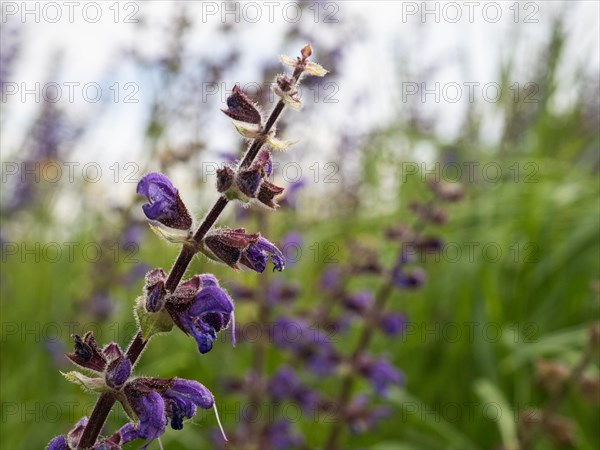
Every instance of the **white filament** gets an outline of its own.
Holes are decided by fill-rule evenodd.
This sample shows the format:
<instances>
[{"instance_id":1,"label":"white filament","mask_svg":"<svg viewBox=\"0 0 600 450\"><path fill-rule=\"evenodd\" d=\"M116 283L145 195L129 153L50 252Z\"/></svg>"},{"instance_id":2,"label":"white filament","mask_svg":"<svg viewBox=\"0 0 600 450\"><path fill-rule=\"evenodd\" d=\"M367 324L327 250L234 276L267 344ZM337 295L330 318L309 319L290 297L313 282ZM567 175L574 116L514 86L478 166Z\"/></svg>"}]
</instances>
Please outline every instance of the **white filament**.
<instances>
[{"instance_id":1,"label":"white filament","mask_svg":"<svg viewBox=\"0 0 600 450\"><path fill-rule=\"evenodd\" d=\"M228 440L226 436L220 420L216 404L216 403L213 399L213 406L218 424L223 437L225 441L229 441Z\"/></svg>"}]
</instances>

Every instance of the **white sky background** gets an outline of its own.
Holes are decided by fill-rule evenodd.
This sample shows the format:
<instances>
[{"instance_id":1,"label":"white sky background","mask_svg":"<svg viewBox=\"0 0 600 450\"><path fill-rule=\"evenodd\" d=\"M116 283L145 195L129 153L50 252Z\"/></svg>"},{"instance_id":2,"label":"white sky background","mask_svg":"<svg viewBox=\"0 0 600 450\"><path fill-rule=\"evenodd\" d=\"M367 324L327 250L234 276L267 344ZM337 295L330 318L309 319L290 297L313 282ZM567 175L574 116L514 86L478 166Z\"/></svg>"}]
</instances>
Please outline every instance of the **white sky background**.
<instances>
[{"instance_id":1,"label":"white sky background","mask_svg":"<svg viewBox=\"0 0 600 450\"><path fill-rule=\"evenodd\" d=\"M504 2L450 2L345 1L341 2L321 2L319 21L314 21L314 9L305 11L303 18L324 40L336 29L323 21L325 12L336 11L335 17L343 21L350 17L357 18L362 27L361 40L346 62L345 78L340 80L339 103L327 105L327 116L319 118L310 137L301 137L306 151L322 157L327 143L326 134L327 124L348 113L351 106L344 99L348 91L365 90L368 102L353 113L357 131L367 131L371 125L388 121L402 105L397 73L391 56L405 57L407 73L417 73L431 67L437 68L428 80L406 80L410 82L447 83L479 82L483 85L497 80L500 62L510 54L517 56L518 66L527 69L549 36L548 31L556 15L564 15L570 40L567 50L568 60L561 62L564 84L557 106L566 106L573 97L568 85L575 68L583 66L589 74L600 72L599 1ZM63 50L62 70L54 81L61 84L67 81L84 83L95 82L102 86L102 101L94 104L86 101L76 87L74 102L68 102L65 87L59 104L71 117L98 124L78 149L73 159L80 162L99 161L105 168L114 162L136 161L143 152L143 129L152 97L152 85L140 79L131 65L121 66L120 53L124 47L136 47L149 56L162 47L162 30L172 15L174 2L98 2L102 17L92 24L98 8L85 2L73 2L73 23L69 23L69 7L63 2L51 2L58 7L39 5L38 11L22 16L24 9L36 11L34 2L6 2L2 3L2 27L7 19L23 22L23 46L21 55L9 80L30 88L46 81L54 52L59 49ZM273 22L269 22L269 6L262 2L241 2L239 17L244 30L240 49L248 56L237 80L224 80L229 90L235 82L260 81L260 62L282 53L280 35L289 25L284 16L285 2L272 2ZM11 160L26 127L39 106L30 94L24 103L18 94L2 99L2 129L0 145L3 161ZM219 44L211 41L211 30L220 24L225 3L219 2L190 2L186 2L192 20L196 22L192 38L198 47L209 45L208 51L219 51ZM425 104L430 114L440 116L438 134L450 140L458 131L467 102L434 102L431 95ZM124 96L123 84L132 81L139 85L138 104L113 103L110 88L117 81ZM238 138L231 132L224 137L221 129L210 134L209 146L219 151ZM492 114L483 125L485 136L492 140L499 131ZM146 19L149 31L140 37L137 25L123 22L129 13L133 19ZM256 23L250 23L258 7L263 17ZM523 83L528 81L526 70L522 78L513 81ZM439 13L422 16L423 8ZM57 11L61 12L61 19L52 24ZM461 20L453 24L457 11L462 15ZM503 16L494 23L498 7ZM314 42L316 58L318 62L318 42ZM115 11L119 10L119 20L115 23ZM516 9L520 15L515 25Z\"/></svg>"}]
</instances>

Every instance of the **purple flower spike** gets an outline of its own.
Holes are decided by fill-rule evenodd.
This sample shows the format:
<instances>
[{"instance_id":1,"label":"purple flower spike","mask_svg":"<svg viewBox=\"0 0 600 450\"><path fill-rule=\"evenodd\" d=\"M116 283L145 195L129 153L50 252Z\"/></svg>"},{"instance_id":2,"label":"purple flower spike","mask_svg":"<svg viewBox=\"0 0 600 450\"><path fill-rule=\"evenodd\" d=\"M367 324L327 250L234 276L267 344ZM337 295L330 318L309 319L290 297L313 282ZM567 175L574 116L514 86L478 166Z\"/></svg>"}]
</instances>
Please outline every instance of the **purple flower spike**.
<instances>
[{"instance_id":1,"label":"purple flower spike","mask_svg":"<svg viewBox=\"0 0 600 450\"><path fill-rule=\"evenodd\" d=\"M172 387L163 394L166 404L167 417L171 419L171 427L175 430L181 430L183 427L183 420L194 417L196 407L210 409L214 403L214 399L211 393L208 389L198 382L193 380L175 379Z\"/></svg>"},{"instance_id":2,"label":"purple flower spike","mask_svg":"<svg viewBox=\"0 0 600 450\"><path fill-rule=\"evenodd\" d=\"M256 272L262 273L265 269L269 254L274 265L274 270L282 271L285 267L285 258L279 249L273 244L261 236L256 243L249 246L247 250L244 251L240 262Z\"/></svg>"},{"instance_id":3,"label":"purple flower spike","mask_svg":"<svg viewBox=\"0 0 600 450\"><path fill-rule=\"evenodd\" d=\"M64 435L59 435L51 440L48 444L46 448L46 450L68 450L68 448L66 438Z\"/></svg>"},{"instance_id":4,"label":"purple flower spike","mask_svg":"<svg viewBox=\"0 0 600 450\"><path fill-rule=\"evenodd\" d=\"M197 343L200 353L204 354L211 350L217 333L229 325L233 311L233 302L226 292L220 288L215 277L209 274L196 276L180 285L165 306L176 325L186 333L193 336Z\"/></svg>"},{"instance_id":5,"label":"purple flower spike","mask_svg":"<svg viewBox=\"0 0 600 450\"><path fill-rule=\"evenodd\" d=\"M183 230L189 230L192 225L192 219L179 194L171 182L165 175L158 173L150 173L141 178L137 186L136 192L147 197L149 203L142 205L144 213L148 219L159 222L168 227Z\"/></svg>"}]
</instances>

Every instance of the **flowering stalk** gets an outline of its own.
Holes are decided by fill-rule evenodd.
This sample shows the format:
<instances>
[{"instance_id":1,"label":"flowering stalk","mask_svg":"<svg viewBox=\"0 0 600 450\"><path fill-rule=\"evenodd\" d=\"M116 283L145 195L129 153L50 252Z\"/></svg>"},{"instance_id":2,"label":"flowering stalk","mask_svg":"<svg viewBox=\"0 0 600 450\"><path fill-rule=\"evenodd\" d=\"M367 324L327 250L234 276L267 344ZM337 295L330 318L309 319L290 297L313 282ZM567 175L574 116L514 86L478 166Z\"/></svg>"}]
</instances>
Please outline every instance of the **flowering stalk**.
<instances>
[{"instance_id":1,"label":"flowering stalk","mask_svg":"<svg viewBox=\"0 0 600 450\"><path fill-rule=\"evenodd\" d=\"M119 448L120 444L136 438L156 439L164 432L164 419L171 420L172 428L181 429L183 419L193 416L196 406L204 408L214 407L212 396L203 386L190 380L147 378L139 377L128 380L132 369L154 333L170 330L174 324L195 338L201 353L209 352L217 332L230 325L234 305L212 275L199 275L181 284L181 280L196 252L202 252L235 268L239 262L261 273L269 256L278 270L283 269L283 257L276 247L258 234L246 234L244 229L211 229L229 202L234 199L257 200L272 208L277 207L273 198L284 190L263 179L272 169L269 151L262 148L265 144L281 150L290 145L275 138L273 129L286 104L297 110L300 103L295 86L303 74L323 76L327 71L309 60L313 49L308 45L301 50L302 56L295 59L281 56L281 62L294 68L292 76L279 75L274 90L281 98L262 127L259 112L237 87L227 101L229 109L223 111L234 120L234 125L243 136L253 140L234 174L231 169L220 172L216 187L222 194L190 237L191 218L177 191L166 177L160 174L147 174L138 185L138 193L146 196L150 202L144 206L144 213L156 225L155 230L168 239L182 244L180 252L168 276L159 268L146 274L146 295L138 299L136 310L139 328L124 355L115 343L99 350L90 332L83 339L75 337L76 349L69 359L88 370L103 374L106 381L99 378L90 378L76 372L64 375L70 380L101 393L88 421L85 417L69 435L56 437L49 445L50 449L88 449L94 447L107 417L116 401L120 401L130 416L139 418L139 426L127 425L100 444L108 448ZM120 383L108 383L116 377Z\"/></svg>"},{"instance_id":2,"label":"flowering stalk","mask_svg":"<svg viewBox=\"0 0 600 450\"><path fill-rule=\"evenodd\" d=\"M436 200L457 201L462 197L462 191L459 187L433 181L429 183L429 187L434 193L434 197L426 204L413 203L410 208L416 213L418 218L412 230L401 228L398 236L402 242L398 262L383 274L383 282L375 296L375 300L366 308L365 315L358 341L348 360L349 370L345 375L334 407L337 417L330 430L325 442L324 448L328 450L337 449L338 441L347 422L351 405L352 390L356 376L361 370L361 361L365 352L368 348L375 333L381 326L381 318L385 310L386 304L395 287L410 289L420 286L424 279L419 270L407 275L402 273L402 267L408 260L406 247L414 245L421 251L426 250L428 246L438 247L437 242L432 245L421 234L428 223L440 224L445 222L446 217L443 211L436 206ZM393 235L398 232L393 230L389 233Z\"/></svg>"}]
</instances>

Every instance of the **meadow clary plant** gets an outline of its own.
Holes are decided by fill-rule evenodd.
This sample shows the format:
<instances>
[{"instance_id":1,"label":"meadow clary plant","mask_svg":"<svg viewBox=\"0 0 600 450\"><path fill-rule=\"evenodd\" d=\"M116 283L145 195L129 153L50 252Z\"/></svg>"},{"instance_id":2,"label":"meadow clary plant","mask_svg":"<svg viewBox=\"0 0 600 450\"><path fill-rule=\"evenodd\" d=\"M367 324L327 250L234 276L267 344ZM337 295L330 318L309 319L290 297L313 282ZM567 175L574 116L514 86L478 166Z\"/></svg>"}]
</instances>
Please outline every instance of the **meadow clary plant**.
<instances>
[{"instance_id":1,"label":"meadow clary plant","mask_svg":"<svg viewBox=\"0 0 600 450\"><path fill-rule=\"evenodd\" d=\"M242 265L259 273L265 270L270 259L275 270L282 271L285 266L284 256L276 246L258 232L248 234L244 228L212 228L229 202L240 201L246 204L258 203L271 209L277 208L277 198L284 190L268 181L273 166L270 149L285 150L292 142L279 140L275 134L275 125L286 105L297 111L302 105L296 87L303 74L323 76L328 72L308 58L312 55L312 47L306 44L298 58L280 56L281 62L293 69L293 73L278 75L272 88L280 99L266 120L257 108L237 86L227 100L227 109L222 111L230 117L239 133L251 142L239 162L223 168L217 173L217 190L221 195L194 232L192 217L173 184L164 174L149 173L138 182L137 193L148 198L142 208L154 231L168 240L181 246L180 252L168 275L161 267L146 273L143 295L136 300L135 311L139 330L125 351L114 341L101 348L90 331L83 336L74 336L74 351L66 355L73 363L89 372L91 376L75 371L64 374L67 379L80 385L88 391L100 394L89 418L83 417L67 434L55 437L48 445L49 450L83 449L114 450L135 439L146 439L145 447L164 433L168 424L175 430L183 429L183 420L193 417L198 408L213 409L219 421L213 393L197 381L178 378L134 377L132 373L136 363L153 336L171 331L175 326L194 339L201 355L211 350L218 333L234 323L234 302L212 274L201 274L182 280L193 257L200 252L237 270ZM107 417L118 400L131 420L109 437L99 437Z\"/></svg>"}]
</instances>

